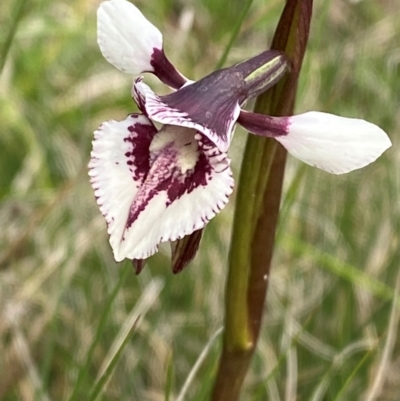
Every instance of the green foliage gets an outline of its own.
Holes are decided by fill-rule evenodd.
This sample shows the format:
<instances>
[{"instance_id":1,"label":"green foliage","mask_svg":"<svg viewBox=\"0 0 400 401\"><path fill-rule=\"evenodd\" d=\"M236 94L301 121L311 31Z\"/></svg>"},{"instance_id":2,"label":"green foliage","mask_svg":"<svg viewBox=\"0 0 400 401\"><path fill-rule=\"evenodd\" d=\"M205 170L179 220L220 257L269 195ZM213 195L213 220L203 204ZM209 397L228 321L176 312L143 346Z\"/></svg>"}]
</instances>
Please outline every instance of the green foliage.
<instances>
[{"instance_id":1,"label":"green foliage","mask_svg":"<svg viewBox=\"0 0 400 401\"><path fill-rule=\"evenodd\" d=\"M177 396L206 345L222 324L224 286L234 197L228 207L207 228L196 261L176 277L170 272L167 246L151 260L138 277L127 261L117 265L113 260L103 220L94 201L86 172L93 131L103 120L122 118L134 109L130 94L131 78L114 69L101 56L96 44L95 15L98 2L82 1L57 2L44 0L28 2L1 2L0 21L4 34L0 40L0 57L7 55L0 79L0 386L0 400L70 400L73 394L82 400L99 395L97 400L172 400ZM316 1L308 51L302 71L297 102L297 111L319 110L368 119L386 129L395 145L378 162L360 171L341 177L333 177L289 159L283 204L262 335L244 390L243 400L398 400L400 343L396 334L399 319L398 276L400 218L398 142L400 123L398 111L400 86L397 0L370 2ZM154 2L141 0L137 3L146 15L164 32L166 52L187 76L196 79L211 71L220 59L245 6L242 2L214 1L187 2L166 0ZM232 64L267 48L284 1L254 0L226 62ZM200 401L208 399L216 370L219 345L211 345L190 385L185 400ZM231 153L236 174L240 163L245 134L238 130ZM128 331L140 314L133 333Z\"/></svg>"}]
</instances>

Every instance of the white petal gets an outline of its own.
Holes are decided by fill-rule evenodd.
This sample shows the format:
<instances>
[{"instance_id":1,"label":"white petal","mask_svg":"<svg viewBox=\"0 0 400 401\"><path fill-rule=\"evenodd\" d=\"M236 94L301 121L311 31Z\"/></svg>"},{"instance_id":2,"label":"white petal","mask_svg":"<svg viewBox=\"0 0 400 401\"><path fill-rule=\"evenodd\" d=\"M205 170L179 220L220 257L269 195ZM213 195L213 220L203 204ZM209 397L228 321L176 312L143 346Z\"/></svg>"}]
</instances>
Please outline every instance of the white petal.
<instances>
[{"instance_id":1,"label":"white petal","mask_svg":"<svg viewBox=\"0 0 400 401\"><path fill-rule=\"evenodd\" d=\"M173 241L204 227L225 205L233 189L233 179L226 154L222 154L213 147L208 147L202 143L207 156L202 159L198 159L191 154L194 149L191 144L185 151L185 143L188 139L187 133L191 131L180 127L168 127L176 131L175 143L180 147L170 148L165 152L165 156L159 153L143 185L132 206L126 229L122 237L118 248L114 250L116 259L120 261L124 258L135 259L144 259L155 253L160 242ZM151 145L152 151L157 152L168 142L161 138ZM194 138L193 132L190 139Z\"/></svg>"},{"instance_id":2,"label":"white petal","mask_svg":"<svg viewBox=\"0 0 400 401\"><path fill-rule=\"evenodd\" d=\"M122 122L110 121L103 123L95 133L89 168L90 181L95 193L99 207L107 222L111 245L114 251L118 247L125 228L131 205L140 187L149 168L148 156L150 143L154 135L157 131L150 121L143 115L132 115ZM116 257L117 261L122 260Z\"/></svg>"},{"instance_id":3,"label":"white petal","mask_svg":"<svg viewBox=\"0 0 400 401\"><path fill-rule=\"evenodd\" d=\"M130 2L123 0L111 0L101 3L97 13L98 21L97 27L98 39L98 43L102 53L106 60L123 72L134 74L139 74L143 72L153 72L155 68L151 65L152 55L155 49L162 50L162 35L160 31L144 17L142 13Z\"/></svg>"},{"instance_id":4,"label":"white petal","mask_svg":"<svg viewBox=\"0 0 400 401\"><path fill-rule=\"evenodd\" d=\"M228 151L233 134L236 122L240 113L240 107L237 101L231 99L227 99L219 110L215 109L209 110L211 104L207 104L207 95L193 91L190 95L190 107L189 104L189 96L182 96L182 104L177 108L169 105L167 100L168 96L161 98L152 91L149 86L144 83L139 77L135 82L132 92L135 100L139 106L151 119L160 123L190 128L199 131L212 141L223 153ZM189 91L194 84L188 83L183 87L172 94L177 100L184 91Z\"/></svg>"},{"instance_id":5,"label":"white petal","mask_svg":"<svg viewBox=\"0 0 400 401\"><path fill-rule=\"evenodd\" d=\"M391 146L391 142L387 135L381 128L364 120L342 117L320 112L310 112L288 118L288 134L275 137L293 156L310 165L334 174L343 174L363 167L373 162L387 149Z\"/></svg>"}]
</instances>

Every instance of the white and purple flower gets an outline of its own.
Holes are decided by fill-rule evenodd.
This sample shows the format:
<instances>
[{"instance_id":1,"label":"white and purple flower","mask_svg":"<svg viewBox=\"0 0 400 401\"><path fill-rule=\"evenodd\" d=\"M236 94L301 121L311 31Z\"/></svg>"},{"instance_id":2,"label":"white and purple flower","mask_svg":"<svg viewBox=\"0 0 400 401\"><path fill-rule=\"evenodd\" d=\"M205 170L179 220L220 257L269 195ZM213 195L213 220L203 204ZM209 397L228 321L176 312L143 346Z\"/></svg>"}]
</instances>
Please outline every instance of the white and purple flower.
<instances>
[{"instance_id":1,"label":"white and purple flower","mask_svg":"<svg viewBox=\"0 0 400 401\"><path fill-rule=\"evenodd\" d=\"M283 53L276 51L265 51L257 56L228 68L217 71L196 82L189 81L171 64L164 54L162 34L142 14L134 5L125 0L111 0L102 3L98 11L98 42L103 56L118 69L129 74L153 73L164 83L175 90L166 96L157 96L139 77L134 82L132 95L141 112L129 115L124 121L108 121L102 124L95 133L89 167L91 180L100 209L106 220L111 244L116 262L124 259L143 260L157 252L159 243L180 239L204 227L227 203L234 184L227 154L236 122L254 134L275 138L294 156L306 163L334 174L346 173L365 166L372 162L391 146L388 136L377 126L362 120L346 118L318 112L312 112L290 117L271 117L241 110L243 103L272 87L290 68L290 63ZM158 130L152 121L163 124Z\"/></svg>"}]
</instances>

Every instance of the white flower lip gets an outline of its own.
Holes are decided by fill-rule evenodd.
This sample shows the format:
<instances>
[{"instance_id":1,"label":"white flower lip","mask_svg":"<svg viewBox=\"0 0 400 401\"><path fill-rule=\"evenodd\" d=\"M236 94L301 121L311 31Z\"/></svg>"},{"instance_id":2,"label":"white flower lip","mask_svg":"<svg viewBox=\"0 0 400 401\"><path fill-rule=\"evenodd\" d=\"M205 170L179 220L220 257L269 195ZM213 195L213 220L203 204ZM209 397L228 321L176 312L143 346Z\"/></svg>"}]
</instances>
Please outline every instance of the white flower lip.
<instances>
[{"instance_id":1,"label":"white flower lip","mask_svg":"<svg viewBox=\"0 0 400 401\"><path fill-rule=\"evenodd\" d=\"M100 209L107 222L111 245L117 262L127 259L144 259L157 252L159 242L174 241L204 227L227 203L234 185L229 159L206 139L187 128L169 126L158 132L148 118L141 114L133 114L123 121L110 121L103 123L95 133L89 171L92 186Z\"/></svg>"},{"instance_id":2,"label":"white flower lip","mask_svg":"<svg viewBox=\"0 0 400 401\"><path fill-rule=\"evenodd\" d=\"M97 13L97 24L98 43L101 51L106 60L123 72L137 75L146 72L153 72L154 69L151 63L154 49L162 50L163 44L163 40L161 32L151 23L145 18L138 8L131 3L125 0L111 0L101 3Z\"/></svg>"},{"instance_id":3,"label":"white flower lip","mask_svg":"<svg viewBox=\"0 0 400 401\"><path fill-rule=\"evenodd\" d=\"M331 114L319 112L309 112L288 118L287 135L276 136L275 139L285 147L291 155L308 164L334 174L343 174L364 167L373 162L386 150L391 146L391 142L387 134L379 127L364 120L359 119L342 117Z\"/></svg>"}]
</instances>

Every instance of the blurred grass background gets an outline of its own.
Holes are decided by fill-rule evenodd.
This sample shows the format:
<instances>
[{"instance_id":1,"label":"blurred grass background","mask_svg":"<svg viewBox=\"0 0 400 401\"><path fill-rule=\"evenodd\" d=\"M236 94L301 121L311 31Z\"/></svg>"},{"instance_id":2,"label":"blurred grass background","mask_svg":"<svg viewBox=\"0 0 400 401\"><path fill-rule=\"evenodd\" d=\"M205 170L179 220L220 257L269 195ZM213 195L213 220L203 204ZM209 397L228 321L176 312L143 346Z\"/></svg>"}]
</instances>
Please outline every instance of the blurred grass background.
<instances>
[{"instance_id":1,"label":"blurred grass background","mask_svg":"<svg viewBox=\"0 0 400 401\"><path fill-rule=\"evenodd\" d=\"M167 245L136 277L128 261L117 265L113 260L103 219L94 201L87 172L93 130L105 119L122 119L135 108L130 96L131 78L117 71L103 59L96 44L95 17L99 1L8 0L0 3L0 58L8 51L0 77L0 400L149 400L208 400L217 364L219 344L209 340L223 324L223 298L233 202L208 226L197 259L178 277L170 272ZM281 215L263 332L243 393L242 400L369 400L395 401L400 399L399 285L400 176L399 171L400 89L400 11L398 1L316 0L309 47L301 77L297 105L297 111L318 110L367 119L385 128L395 145L377 162L364 169L345 176L334 177L289 159ZM134 3L164 32L166 53L185 75L195 80L212 71L224 51L234 25L245 6L240 0L158 1L139 0ZM240 33L228 57L227 66L267 48L282 8L283 0L254 0ZM237 178L246 133L237 130L231 154ZM205 358L196 375L189 375L200 355ZM159 92L166 90L150 76L148 80Z\"/></svg>"}]
</instances>

